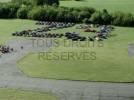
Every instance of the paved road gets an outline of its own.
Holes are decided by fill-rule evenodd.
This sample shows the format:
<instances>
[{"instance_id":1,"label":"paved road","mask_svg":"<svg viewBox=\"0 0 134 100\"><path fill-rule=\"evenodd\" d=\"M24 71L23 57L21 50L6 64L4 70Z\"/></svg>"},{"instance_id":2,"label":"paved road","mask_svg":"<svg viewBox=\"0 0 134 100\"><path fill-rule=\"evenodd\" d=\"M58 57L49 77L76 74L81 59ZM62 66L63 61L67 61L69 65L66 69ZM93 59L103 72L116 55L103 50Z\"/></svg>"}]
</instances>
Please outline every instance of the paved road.
<instances>
[{"instance_id":1,"label":"paved road","mask_svg":"<svg viewBox=\"0 0 134 100\"><path fill-rule=\"evenodd\" d=\"M101 83L93 82L84 82L76 81L58 80L54 80L44 79L34 78L28 77L21 72L18 68L16 62L20 59L26 55L31 52L35 52L47 50L49 49L49 47L41 48L43 47L37 48L32 46L32 44L31 40L19 40L17 41L10 41L9 44L11 46L15 48L16 48L16 52L9 54L3 55L1 59L0 57L0 87L16 88L18 89L44 91L51 92L59 96L61 100L134 100L134 84L123 84L111 83L107 83L99 82ZM21 51L20 46L23 46L24 44L24 49L22 50ZM51 48L51 43L50 46Z\"/></svg>"}]
</instances>

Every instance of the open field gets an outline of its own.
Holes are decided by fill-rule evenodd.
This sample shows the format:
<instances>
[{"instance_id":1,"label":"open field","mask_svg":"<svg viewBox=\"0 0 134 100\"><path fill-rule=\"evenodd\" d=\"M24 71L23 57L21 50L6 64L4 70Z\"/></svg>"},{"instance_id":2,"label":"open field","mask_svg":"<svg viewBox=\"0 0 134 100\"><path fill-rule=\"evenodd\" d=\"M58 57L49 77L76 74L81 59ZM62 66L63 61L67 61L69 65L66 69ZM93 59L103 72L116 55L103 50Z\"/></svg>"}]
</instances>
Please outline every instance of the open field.
<instances>
[{"instance_id":1,"label":"open field","mask_svg":"<svg viewBox=\"0 0 134 100\"><path fill-rule=\"evenodd\" d=\"M57 79L77 80L97 81L101 81L118 82L130 82L134 81L134 69L133 64L134 58L128 56L128 44L133 42L134 33L133 35L134 30L133 28L117 27L116 27L115 31L112 32L112 36L107 40L103 41L104 45L103 47L98 47L96 41L94 47L86 48L88 47L65 47L61 46L56 48L52 48L52 52L56 52L59 53L59 57L62 52L76 52L80 53L82 51L92 51L96 53L96 59L94 60L83 60L79 59L75 60L74 59L64 60L46 60L42 58L39 59L39 55L37 54L31 54L27 56L20 61L19 62L19 68L26 74L32 77L48 78ZM64 33L69 31L74 32L79 32L84 35L91 34L82 32L82 30L78 30L73 27L74 28L69 28L55 31L57 32Z\"/></svg>"},{"instance_id":2,"label":"open field","mask_svg":"<svg viewBox=\"0 0 134 100\"><path fill-rule=\"evenodd\" d=\"M30 20L12 19L0 19L0 83L0 100L60 100L92 100L90 99L99 100L133 100L134 98L134 40L134 28L126 27L120 27L114 26L115 30L110 33L112 34L102 41L97 41L97 37L93 45L92 40L87 42L77 41L65 46L64 42L65 36L60 38L53 36L48 36L45 34L47 38L37 33L42 30L34 31L38 34L30 33L24 32L24 35L19 37L18 33L15 34L18 34L13 36L10 34L17 31L21 31L29 29L31 30L38 27L42 27L42 25L35 25L35 21ZM78 1L70 0L61 1L61 6L68 7L92 7L98 10L107 9L111 13L117 11L121 11L126 13L130 12L134 15L134 6L134 1L130 0L82 0ZM100 33L96 32L94 33L88 32L84 32L84 29L76 29L76 26L68 28L63 28L51 31L46 33L52 33L64 34L67 32L75 32L83 36L94 36L96 33L96 37ZM30 37L34 37L35 41L43 38L45 40L48 39L54 39L58 38L60 44L58 47L54 46L48 42L49 46L44 45L43 49L40 44L37 43L38 48L33 48L33 42L30 41L34 38ZM133 42L133 54L129 55L128 52L128 45ZM0 2L7 2L11 0L0 0ZM93 28L96 30L101 30L98 28ZM42 50L47 51L46 53L42 52ZM11 51L6 53L2 51ZM9 50L10 47L14 49ZM2 47L1 44L5 44ZM53 14L48 12L50 15ZM41 17L45 15L41 12L43 14ZM55 35L59 36L56 34L51 34ZM43 37L39 39L38 37ZM129 82L131 83L124 83ZM42 43L42 41L39 42Z\"/></svg>"},{"instance_id":3,"label":"open field","mask_svg":"<svg viewBox=\"0 0 134 100\"><path fill-rule=\"evenodd\" d=\"M38 100L36 99L41 100L58 100L58 98L57 97L52 95L48 93L38 92L24 91L19 90L11 89L0 88L0 100Z\"/></svg>"},{"instance_id":4,"label":"open field","mask_svg":"<svg viewBox=\"0 0 134 100\"><path fill-rule=\"evenodd\" d=\"M134 29L132 28L120 27L116 27L115 31L112 32L112 37L111 37L107 40L104 41L104 47L100 48L98 47L88 48L84 48L87 50L96 52L96 60L85 61L81 60L71 60L65 61L61 60L55 61L46 61L41 59L40 61L38 58L38 54L33 54L26 57L19 62L20 68L20 69L24 71L24 73L30 76L35 77L48 78L61 79L78 80L99 81L104 81L125 82L129 82L134 80L133 75L134 75L133 68L133 61L134 59L128 56L128 50L127 52L128 47L128 43L132 43L133 41L134 33L133 35ZM12 37L11 34L13 32L26 29L30 29L38 27L40 26L35 25L35 21L26 20L22 20L16 19L18 20L0 20L0 30L1 28L0 35L0 42L3 43L11 39L17 39L16 37ZM79 29L75 29L75 27L70 28L57 30L52 31L58 33L72 32L76 32L79 33L83 35L92 35L92 33L86 33L82 31L84 30ZM62 46L59 47L52 50L54 52L63 52L61 51L68 52L73 52L75 51L79 52L83 50L82 48L76 48L78 47L72 48L66 48Z\"/></svg>"},{"instance_id":5,"label":"open field","mask_svg":"<svg viewBox=\"0 0 134 100\"><path fill-rule=\"evenodd\" d=\"M84 47L84 50L88 50L91 51L96 52L96 60L82 61L84 60L68 60L64 61L62 60L52 61L48 61L41 59L40 61L38 58L38 54L32 54L27 56L19 62L19 66L22 71L26 74L33 77L47 78L60 79L79 80L98 81L102 81L123 82L130 82L134 80L133 76L134 74L133 70L134 70L133 66L133 62L134 58L128 56L128 44L133 42L134 33L133 35L134 30L133 28L121 27L116 27L115 31L112 32L112 37L104 41L104 47L101 47L101 48L97 46L89 48ZM12 37L10 33L21 30L35 28L40 26L36 26L34 21L24 20L20 20L16 19L18 20L0 20L0 29L1 27L0 36L0 42L3 43L9 41L7 40L16 39L22 39L20 38ZM75 51L79 52L83 51L83 48L77 47L65 48L67 47L59 46L61 47L51 49L54 52L77 52ZM54 32L59 33L72 32L76 32L81 34L82 35L92 35L92 33L86 33L81 29L75 29L75 27L71 27L73 28L69 28L51 31Z\"/></svg>"},{"instance_id":6,"label":"open field","mask_svg":"<svg viewBox=\"0 0 134 100\"><path fill-rule=\"evenodd\" d=\"M0 2L7 2L12 0L0 0Z\"/></svg>"},{"instance_id":7,"label":"open field","mask_svg":"<svg viewBox=\"0 0 134 100\"><path fill-rule=\"evenodd\" d=\"M3 43L7 42L8 40L15 39L15 37L12 37L11 34L12 32L21 31L27 29L32 29L40 26L36 26L34 21L26 20L22 20L16 19L18 20L14 19L12 20L8 20L4 19L6 20L1 19L0 22L0 44Z\"/></svg>"},{"instance_id":8,"label":"open field","mask_svg":"<svg viewBox=\"0 0 134 100\"><path fill-rule=\"evenodd\" d=\"M85 0L79 1L65 0L66 1L61 1L61 6L72 7L84 7L84 6L88 7L92 7L98 10L106 9L111 12L119 11L126 12L126 13L130 12L134 14L133 10L134 12L134 5L133 7L134 3L134 0Z\"/></svg>"}]
</instances>

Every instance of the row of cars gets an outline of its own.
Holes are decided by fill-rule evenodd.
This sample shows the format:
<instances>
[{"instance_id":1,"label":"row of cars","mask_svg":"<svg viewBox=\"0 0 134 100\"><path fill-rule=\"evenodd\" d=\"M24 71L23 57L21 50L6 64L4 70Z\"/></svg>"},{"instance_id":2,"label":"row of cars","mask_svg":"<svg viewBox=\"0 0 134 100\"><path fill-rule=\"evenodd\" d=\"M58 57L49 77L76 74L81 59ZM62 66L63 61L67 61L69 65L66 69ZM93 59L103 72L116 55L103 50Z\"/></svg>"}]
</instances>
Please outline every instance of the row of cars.
<instances>
[{"instance_id":1,"label":"row of cars","mask_svg":"<svg viewBox=\"0 0 134 100\"><path fill-rule=\"evenodd\" d=\"M34 31L24 30L24 31L12 33L12 36L18 36L29 37L33 37L46 38L60 38L64 36L63 34L54 33L46 32L40 32Z\"/></svg>"},{"instance_id":2,"label":"row of cars","mask_svg":"<svg viewBox=\"0 0 134 100\"><path fill-rule=\"evenodd\" d=\"M58 34L48 33L49 31L58 29L71 27L75 25L74 23L68 23L54 22L46 22L40 21L35 24L37 25L45 25L41 28L39 28L31 30L24 30L20 32L16 32L12 33L13 36L17 36L32 37L62 37L62 34Z\"/></svg>"},{"instance_id":3,"label":"row of cars","mask_svg":"<svg viewBox=\"0 0 134 100\"><path fill-rule=\"evenodd\" d=\"M86 41L88 39L84 36L81 36L78 34L74 32L73 33L69 32L68 32L64 34L66 35L64 36L68 39L69 39L73 41Z\"/></svg>"},{"instance_id":4,"label":"row of cars","mask_svg":"<svg viewBox=\"0 0 134 100\"><path fill-rule=\"evenodd\" d=\"M45 27L41 27L43 28L39 28L31 30L25 30L18 32L16 32L12 33L12 36L18 36L31 37L41 37L43 32L47 32L51 30Z\"/></svg>"},{"instance_id":5,"label":"row of cars","mask_svg":"<svg viewBox=\"0 0 134 100\"><path fill-rule=\"evenodd\" d=\"M37 24L35 25L44 25L51 30L54 30L64 28L72 27L76 24L72 23L66 22L47 22L43 21L39 21L35 23Z\"/></svg>"}]
</instances>

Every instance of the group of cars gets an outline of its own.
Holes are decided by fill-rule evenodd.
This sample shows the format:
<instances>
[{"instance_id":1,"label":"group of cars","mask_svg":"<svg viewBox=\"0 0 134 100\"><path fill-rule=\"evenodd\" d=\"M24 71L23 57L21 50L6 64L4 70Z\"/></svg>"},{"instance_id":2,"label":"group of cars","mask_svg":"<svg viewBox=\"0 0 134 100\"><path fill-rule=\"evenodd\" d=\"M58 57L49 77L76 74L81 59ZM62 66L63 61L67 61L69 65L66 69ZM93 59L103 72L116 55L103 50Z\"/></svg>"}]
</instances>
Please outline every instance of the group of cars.
<instances>
[{"instance_id":1,"label":"group of cars","mask_svg":"<svg viewBox=\"0 0 134 100\"><path fill-rule=\"evenodd\" d=\"M100 41L104 39L107 39L108 35L108 34L115 28L109 25L100 25L96 27L100 28L98 32L96 29L95 31L93 27L95 26L92 25L82 25L76 26L76 29L84 29L86 33L87 32L93 32L94 35L92 36L86 37L88 36L79 36L81 35L75 32L66 32L65 34L55 33L47 32L53 30L53 28L59 29L60 28L65 28L72 27L76 24L72 23L68 23L56 22L48 22L40 21L35 24L37 25L44 25L44 27L31 30L26 30L19 32L12 33L13 36L17 36L32 37L50 38L60 38L64 37L68 39L71 39L73 41L87 41L85 40L93 41L95 40Z\"/></svg>"},{"instance_id":2,"label":"group of cars","mask_svg":"<svg viewBox=\"0 0 134 100\"><path fill-rule=\"evenodd\" d=\"M88 39L84 36L81 36L78 34L74 32L73 33L69 32L68 32L64 34L66 35L64 36L68 39L69 39L73 41L86 41Z\"/></svg>"},{"instance_id":3,"label":"group of cars","mask_svg":"<svg viewBox=\"0 0 134 100\"><path fill-rule=\"evenodd\" d=\"M12 33L12 36L20 36L29 37L33 37L46 38L60 38L65 35L62 34L54 33L47 32L50 31L42 28L40 29L39 27L38 29L32 30L26 30L19 32Z\"/></svg>"},{"instance_id":4,"label":"group of cars","mask_svg":"<svg viewBox=\"0 0 134 100\"><path fill-rule=\"evenodd\" d=\"M54 30L64 28L72 27L76 24L72 23L66 22L47 22L43 21L39 21L35 23L37 24L35 25L44 25L51 30Z\"/></svg>"},{"instance_id":5,"label":"group of cars","mask_svg":"<svg viewBox=\"0 0 134 100\"><path fill-rule=\"evenodd\" d=\"M20 32L16 32L12 33L13 36L17 36L32 37L41 37L52 38L50 37L58 38L63 36L63 34L58 34L54 33L56 34L52 33L48 33L49 31L59 29L71 27L75 25L74 23L68 23L54 22L48 22L40 21L35 23L37 24L35 25L45 25L41 28L39 28L31 30L24 30Z\"/></svg>"},{"instance_id":6,"label":"group of cars","mask_svg":"<svg viewBox=\"0 0 134 100\"><path fill-rule=\"evenodd\" d=\"M103 25L101 26L100 27L100 31L96 32L96 35L93 37L97 40L101 40L106 39L108 38L110 33L114 30L114 27L113 27L109 25Z\"/></svg>"},{"instance_id":7,"label":"group of cars","mask_svg":"<svg viewBox=\"0 0 134 100\"><path fill-rule=\"evenodd\" d=\"M35 24L40 25L45 25L41 28L39 28L31 30L32 29L28 30L24 30L20 32L18 32L12 33L12 36L19 36L28 37L49 38L63 38L61 37L68 39L68 40L77 41L93 41L97 40L98 41L102 41L103 39L107 39L109 37L109 33L114 30L114 27L110 25L97 25L97 29L98 30L93 30L96 29L96 28L93 27L95 26L89 25L84 25L76 26L76 29L84 29L84 32L92 32L93 35L91 36L85 35L87 36L83 36L75 32L67 32L63 34L59 33L53 33L48 31L50 31L54 29L54 28L56 29L72 27L76 24L72 23L68 23L54 22L44 22L40 21ZM14 51L13 48L8 47L10 46L0 45L0 53L5 54L5 53L9 53ZM89 35L91 35L90 33Z\"/></svg>"},{"instance_id":8,"label":"group of cars","mask_svg":"<svg viewBox=\"0 0 134 100\"><path fill-rule=\"evenodd\" d=\"M13 48L8 47L10 46L0 45L0 53L4 53L2 54L13 52Z\"/></svg>"},{"instance_id":9,"label":"group of cars","mask_svg":"<svg viewBox=\"0 0 134 100\"><path fill-rule=\"evenodd\" d=\"M109 35L109 33L111 33L114 29L114 27L110 25L95 25L95 26L91 24L90 25L86 25L82 24L78 26L76 26L76 29L84 29L84 32L91 32L94 34L92 36L84 37L82 37L82 40L83 41L87 40L92 41L96 41L94 40L101 41L104 39L107 39ZM81 37L73 33L67 33L67 38L69 38L70 40L70 38L75 41L80 40L81 40L80 37L81 39ZM94 29L98 28L97 29L97 30Z\"/></svg>"}]
</instances>

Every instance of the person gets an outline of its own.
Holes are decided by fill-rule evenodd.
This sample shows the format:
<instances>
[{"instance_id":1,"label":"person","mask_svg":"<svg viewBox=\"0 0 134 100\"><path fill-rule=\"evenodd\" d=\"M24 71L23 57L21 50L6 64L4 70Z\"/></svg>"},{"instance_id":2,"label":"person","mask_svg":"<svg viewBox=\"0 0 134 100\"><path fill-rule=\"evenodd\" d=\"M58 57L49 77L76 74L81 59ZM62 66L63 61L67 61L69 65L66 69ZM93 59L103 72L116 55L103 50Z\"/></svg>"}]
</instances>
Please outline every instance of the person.
<instances>
[{"instance_id":1,"label":"person","mask_svg":"<svg viewBox=\"0 0 134 100\"><path fill-rule=\"evenodd\" d=\"M25 47L21 46L21 50L23 50L23 48Z\"/></svg>"},{"instance_id":2,"label":"person","mask_svg":"<svg viewBox=\"0 0 134 100\"><path fill-rule=\"evenodd\" d=\"M13 50L15 49L11 48L11 52L15 51Z\"/></svg>"}]
</instances>

